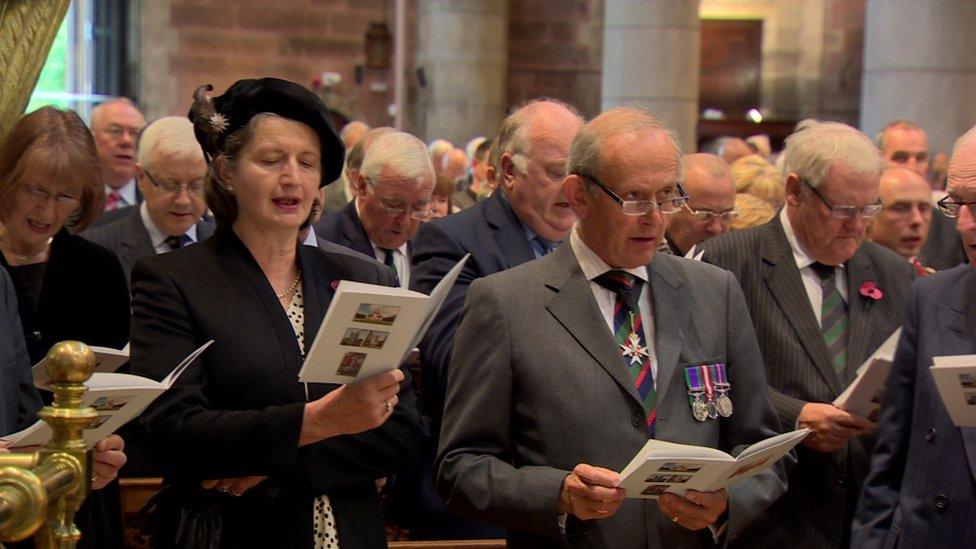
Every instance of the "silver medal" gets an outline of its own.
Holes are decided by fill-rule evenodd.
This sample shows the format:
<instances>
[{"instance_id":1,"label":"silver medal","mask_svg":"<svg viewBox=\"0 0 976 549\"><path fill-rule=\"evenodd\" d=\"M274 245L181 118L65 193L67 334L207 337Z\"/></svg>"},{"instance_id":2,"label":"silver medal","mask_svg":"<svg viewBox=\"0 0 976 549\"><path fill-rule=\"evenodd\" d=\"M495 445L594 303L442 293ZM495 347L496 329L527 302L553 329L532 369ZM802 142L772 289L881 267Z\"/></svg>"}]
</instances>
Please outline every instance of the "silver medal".
<instances>
[{"instance_id":1,"label":"silver medal","mask_svg":"<svg viewBox=\"0 0 976 549\"><path fill-rule=\"evenodd\" d=\"M707 416L711 419L717 419L718 415L714 401L714 400L707 402Z\"/></svg>"},{"instance_id":2,"label":"silver medal","mask_svg":"<svg viewBox=\"0 0 976 549\"><path fill-rule=\"evenodd\" d=\"M700 399L700 395L696 395L696 397L692 404L692 412L695 419L703 423L708 417L708 406L704 401Z\"/></svg>"},{"instance_id":3,"label":"silver medal","mask_svg":"<svg viewBox=\"0 0 976 549\"><path fill-rule=\"evenodd\" d=\"M715 403L715 408L719 415L723 417L731 417L733 409L733 405L731 400L723 391L718 397Z\"/></svg>"}]
</instances>

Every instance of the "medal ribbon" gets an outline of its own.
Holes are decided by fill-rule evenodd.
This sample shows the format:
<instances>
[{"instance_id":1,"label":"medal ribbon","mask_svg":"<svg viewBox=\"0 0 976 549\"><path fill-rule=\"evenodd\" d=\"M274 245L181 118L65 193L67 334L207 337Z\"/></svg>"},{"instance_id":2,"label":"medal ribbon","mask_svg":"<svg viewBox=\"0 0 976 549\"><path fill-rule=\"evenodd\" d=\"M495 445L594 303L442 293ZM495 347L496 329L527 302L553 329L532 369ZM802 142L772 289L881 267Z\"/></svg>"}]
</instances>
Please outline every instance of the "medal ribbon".
<instances>
[{"instance_id":1,"label":"medal ribbon","mask_svg":"<svg viewBox=\"0 0 976 549\"><path fill-rule=\"evenodd\" d=\"M703 385L700 379L698 366L685 367L685 375L686 383L689 389L689 404L693 403L695 399L694 394L703 390Z\"/></svg>"},{"instance_id":2,"label":"medal ribbon","mask_svg":"<svg viewBox=\"0 0 976 549\"><path fill-rule=\"evenodd\" d=\"M697 367L701 370L705 390L706 402L714 402L714 382L709 365L702 365Z\"/></svg>"}]
</instances>

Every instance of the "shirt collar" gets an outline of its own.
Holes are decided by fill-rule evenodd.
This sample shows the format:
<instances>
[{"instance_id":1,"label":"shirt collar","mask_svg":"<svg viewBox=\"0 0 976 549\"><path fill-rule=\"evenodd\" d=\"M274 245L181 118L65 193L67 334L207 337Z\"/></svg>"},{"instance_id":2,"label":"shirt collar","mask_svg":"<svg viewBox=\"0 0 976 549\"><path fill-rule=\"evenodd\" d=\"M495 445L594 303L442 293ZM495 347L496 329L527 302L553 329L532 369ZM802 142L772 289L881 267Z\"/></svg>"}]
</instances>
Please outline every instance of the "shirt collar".
<instances>
[{"instance_id":1,"label":"shirt collar","mask_svg":"<svg viewBox=\"0 0 976 549\"><path fill-rule=\"evenodd\" d=\"M803 248L800 244L791 223L785 207L783 207L779 214L786 238L790 246L798 269L803 269L817 262ZM843 263L837 267L844 268Z\"/></svg>"},{"instance_id":2,"label":"shirt collar","mask_svg":"<svg viewBox=\"0 0 976 549\"><path fill-rule=\"evenodd\" d=\"M312 247L318 246L317 237L312 227L310 226L303 242L304 245L314 246Z\"/></svg>"},{"instance_id":3,"label":"shirt collar","mask_svg":"<svg viewBox=\"0 0 976 549\"><path fill-rule=\"evenodd\" d=\"M140 206L140 215L144 226L149 234L153 247L157 248L170 236L159 229L153 222L149 214L147 205L144 201ZM189 237L191 243L196 243L197 239L196 222L187 231L185 235Z\"/></svg>"},{"instance_id":4,"label":"shirt collar","mask_svg":"<svg viewBox=\"0 0 976 549\"><path fill-rule=\"evenodd\" d=\"M603 274L614 269L610 266L585 243L578 233L578 222L573 228L570 237L570 244L583 273L587 280L591 281ZM646 282L648 281L648 274L646 266L641 266L633 268L620 269Z\"/></svg>"},{"instance_id":5,"label":"shirt collar","mask_svg":"<svg viewBox=\"0 0 976 549\"><path fill-rule=\"evenodd\" d=\"M106 197L110 192L115 192L119 194L123 202L128 206L135 205L137 204L136 191L136 184L135 179L132 179L119 189L114 189L105 184L105 189Z\"/></svg>"}]
</instances>

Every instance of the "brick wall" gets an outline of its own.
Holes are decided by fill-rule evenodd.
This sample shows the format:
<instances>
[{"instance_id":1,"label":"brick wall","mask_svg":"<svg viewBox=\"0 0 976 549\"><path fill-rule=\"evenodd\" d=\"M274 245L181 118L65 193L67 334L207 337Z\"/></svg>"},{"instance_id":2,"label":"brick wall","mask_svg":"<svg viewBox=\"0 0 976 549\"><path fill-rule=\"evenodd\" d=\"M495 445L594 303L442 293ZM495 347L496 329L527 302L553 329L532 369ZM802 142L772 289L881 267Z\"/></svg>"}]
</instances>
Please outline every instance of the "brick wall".
<instances>
[{"instance_id":1,"label":"brick wall","mask_svg":"<svg viewBox=\"0 0 976 549\"><path fill-rule=\"evenodd\" d=\"M343 77L337 92L350 100L349 107L373 125L390 124L387 107L392 100L392 83L390 69L365 69L363 85L355 85L355 66L365 64L365 33L371 21L385 21L393 29L393 2L382 0L236 0L232 2L217 0L153 0L142 3L142 37L141 98L150 117L186 113L194 88L205 83L212 83L219 94L237 79L259 76L275 76L308 85L323 71L337 72ZM387 90L378 92L370 91L370 83L386 82Z\"/></svg>"},{"instance_id":2,"label":"brick wall","mask_svg":"<svg viewBox=\"0 0 976 549\"><path fill-rule=\"evenodd\" d=\"M508 91L509 104L516 105L541 94L575 104L585 116L592 117L600 111L602 48L603 0L510 0Z\"/></svg>"}]
</instances>

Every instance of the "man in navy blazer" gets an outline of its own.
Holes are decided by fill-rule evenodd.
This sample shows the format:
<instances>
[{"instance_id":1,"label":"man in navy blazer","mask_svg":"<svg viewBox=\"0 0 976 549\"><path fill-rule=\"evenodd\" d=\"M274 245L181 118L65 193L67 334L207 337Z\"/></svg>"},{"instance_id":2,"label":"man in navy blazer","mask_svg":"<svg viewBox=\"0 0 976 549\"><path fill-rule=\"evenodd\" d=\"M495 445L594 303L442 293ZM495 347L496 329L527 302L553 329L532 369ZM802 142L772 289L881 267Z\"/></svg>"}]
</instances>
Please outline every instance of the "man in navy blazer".
<instances>
[{"instance_id":1,"label":"man in navy blazer","mask_svg":"<svg viewBox=\"0 0 976 549\"><path fill-rule=\"evenodd\" d=\"M423 408L432 420L432 428L435 436L443 406L443 398L456 328L469 285L475 280L543 256L552 251L569 233L576 218L562 194L562 181L571 142L584 121L572 106L550 100L531 101L508 116L502 125L492 156L500 186L490 198L462 211L423 225L414 240L412 289L429 294L446 273L467 253L472 254L420 345L423 373Z\"/></svg>"},{"instance_id":2,"label":"man in navy blazer","mask_svg":"<svg viewBox=\"0 0 976 549\"><path fill-rule=\"evenodd\" d=\"M430 202L434 184L434 170L425 145L417 138L404 132L389 132L381 135L369 146L356 182L357 197L339 212L326 216L315 228L317 234L328 241L348 247L386 264L395 274L399 286L406 287L410 280L410 239L415 234L421 222L431 218Z\"/></svg>"},{"instance_id":3,"label":"man in navy blazer","mask_svg":"<svg viewBox=\"0 0 976 549\"><path fill-rule=\"evenodd\" d=\"M884 404L879 424L879 437L853 526L852 547L862 548L903 547L975 547L976 541L976 428L960 428L952 423L928 370L934 356L976 354L976 269L972 266L976 257L976 130L975 126L956 142L948 173L948 198L939 205L948 218L957 218L957 228L970 262L919 280L911 290L906 320L887 384Z\"/></svg>"}]
</instances>

